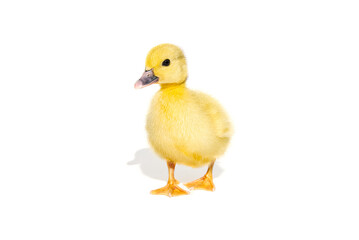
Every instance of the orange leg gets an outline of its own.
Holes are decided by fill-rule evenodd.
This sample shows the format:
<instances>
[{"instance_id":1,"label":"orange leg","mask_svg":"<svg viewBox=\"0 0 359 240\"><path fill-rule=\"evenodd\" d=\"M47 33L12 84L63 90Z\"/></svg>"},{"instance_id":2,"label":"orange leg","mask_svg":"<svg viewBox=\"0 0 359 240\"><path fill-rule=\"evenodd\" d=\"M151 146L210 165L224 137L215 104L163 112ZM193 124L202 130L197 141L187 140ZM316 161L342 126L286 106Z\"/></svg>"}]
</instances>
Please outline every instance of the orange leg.
<instances>
[{"instance_id":1,"label":"orange leg","mask_svg":"<svg viewBox=\"0 0 359 240\"><path fill-rule=\"evenodd\" d=\"M149 193L156 195L165 195L169 197L176 196L184 195L189 194L189 192L183 189L178 186L179 183L180 182L175 179L174 174L175 165L177 165L173 162L169 161L167 162L168 170L168 176L169 174L167 185L161 188L154 190L153 190Z\"/></svg>"},{"instance_id":2,"label":"orange leg","mask_svg":"<svg viewBox=\"0 0 359 240\"><path fill-rule=\"evenodd\" d=\"M214 191L215 189L215 187L213 181L213 176L212 174L214 163L213 161L209 166L207 171L205 175L202 177L194 181L184 184L188 189L193 190L201 190Z\"/></svg>"}]
</instances>

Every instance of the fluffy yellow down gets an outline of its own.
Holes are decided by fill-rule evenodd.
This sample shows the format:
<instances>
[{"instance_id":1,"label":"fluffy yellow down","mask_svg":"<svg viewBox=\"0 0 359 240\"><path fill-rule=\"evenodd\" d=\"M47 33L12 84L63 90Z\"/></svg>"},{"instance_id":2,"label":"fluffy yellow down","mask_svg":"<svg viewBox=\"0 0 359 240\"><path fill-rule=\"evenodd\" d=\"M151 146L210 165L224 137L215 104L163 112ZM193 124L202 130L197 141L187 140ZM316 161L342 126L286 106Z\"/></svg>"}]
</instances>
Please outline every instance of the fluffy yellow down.
<instances>
[{"instance_id":1,"label":"fluffy yellow down","mask_svg":"<svg viewBox=\"0 0 359 240\"><path fill-rule=\"evenodd\" d=\"M155 75L159 77L159 83L162 87L155 95L152 100L147 118L146 129L148 133L149 142L156 153L166 160L193 167L198 167L212 162L224 153L229 143L232 132L232 126L227 115L219 103L214 99L206 94L188 89L185 85L187 77L187 70L186 63L182 50L175 46L170 44L162 44L152 49L149 53L146 60L146 69L153 69ZM166 59L171 59L171 65L167 67L161 65L162 61Z\"/></svg>"}]
</instances>

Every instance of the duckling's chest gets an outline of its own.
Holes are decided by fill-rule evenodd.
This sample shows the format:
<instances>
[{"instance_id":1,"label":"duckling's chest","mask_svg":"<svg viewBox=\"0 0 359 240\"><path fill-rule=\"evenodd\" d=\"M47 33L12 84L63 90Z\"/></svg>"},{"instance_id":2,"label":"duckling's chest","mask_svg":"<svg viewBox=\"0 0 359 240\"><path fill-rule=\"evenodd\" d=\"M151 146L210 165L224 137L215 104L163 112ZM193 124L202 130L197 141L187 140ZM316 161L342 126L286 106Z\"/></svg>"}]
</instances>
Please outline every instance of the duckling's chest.
<instances>
[{"instance_id":1,"label":"duckling's chest","mask_svg":"<svg viewBox=\"0 0 359 240\"><path fill-rule=\"evenodd\" d=\"M188 111L188 103L186 100L185 94L181 92L159 92L153 97L147 117L147 130L150 131L152 130L161 132L169 130L175 127L180 123L183 122Z\"/></svg>"},{"instance_id":2,"label":"duckling's chest","mask_svg":"<svg viewBox=\"0 0 359 240\"><path fill-rule=\"evenodd\" d=\"M147 117L147 121L146 128L150 138L154 137L156 139L162 138L163 139L170 140L175 138L178 139L186 138L186 136L195 130L197 122L194 120L196 119L195 107L191 101L190 93L183 90L173 90L171 91L159 91L152 100L150 108Z\"/></svg>"}]
</instances>

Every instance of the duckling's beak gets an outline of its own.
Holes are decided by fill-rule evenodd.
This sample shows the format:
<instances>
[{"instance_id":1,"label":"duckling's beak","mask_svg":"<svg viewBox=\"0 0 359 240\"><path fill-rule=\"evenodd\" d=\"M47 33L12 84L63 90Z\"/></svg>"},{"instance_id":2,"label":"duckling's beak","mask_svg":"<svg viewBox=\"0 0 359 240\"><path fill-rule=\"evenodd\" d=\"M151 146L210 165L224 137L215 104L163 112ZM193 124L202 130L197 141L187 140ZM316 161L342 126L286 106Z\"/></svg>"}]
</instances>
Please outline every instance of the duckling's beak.
<instances>
[{"instance_id":1,"label":"duckling's beak","mask_svg":"<svg viewBox=\"0 0 359 240\"><path fill-rule=\"evenodd\" d=\"M135 89L140 89L150 85L158 82L159 78L153 74L153 69L149 69L151 70L146 70L143 74L140 79L136 81L135 86L134 84Z\"/></svg>"}]
</instances>

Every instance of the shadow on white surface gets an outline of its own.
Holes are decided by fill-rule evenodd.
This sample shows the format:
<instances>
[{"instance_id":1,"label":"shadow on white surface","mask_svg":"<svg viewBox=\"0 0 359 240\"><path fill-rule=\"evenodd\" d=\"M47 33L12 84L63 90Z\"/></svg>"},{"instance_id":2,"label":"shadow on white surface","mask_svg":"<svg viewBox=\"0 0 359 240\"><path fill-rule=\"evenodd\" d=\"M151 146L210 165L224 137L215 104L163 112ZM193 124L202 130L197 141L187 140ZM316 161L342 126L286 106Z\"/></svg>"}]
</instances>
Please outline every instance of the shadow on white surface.
<instances>
[{"instance_id":1,"label":"shadow on white surface","mask_svg":"<svg viewBox=\"0 0 359 240\"><path fill-rule=\"evenodd\" d=\"M167 181L168 174L167 173L167 166L164 160L157 156L152 150L148 148L138 150L135 154L135 158L127 163L127 165L135 165L139 164L141 170L143 174L151 178L159 180ZM181 182L187 182L192 181L202 176L207 170L207 165L199 168L193 168L186 166L180 165L176 165L175 174L176 178ZM218 177L223 173L223 169L216 163L214 167L213 174L214 178Z\"/></svg>"}]
</instances>

